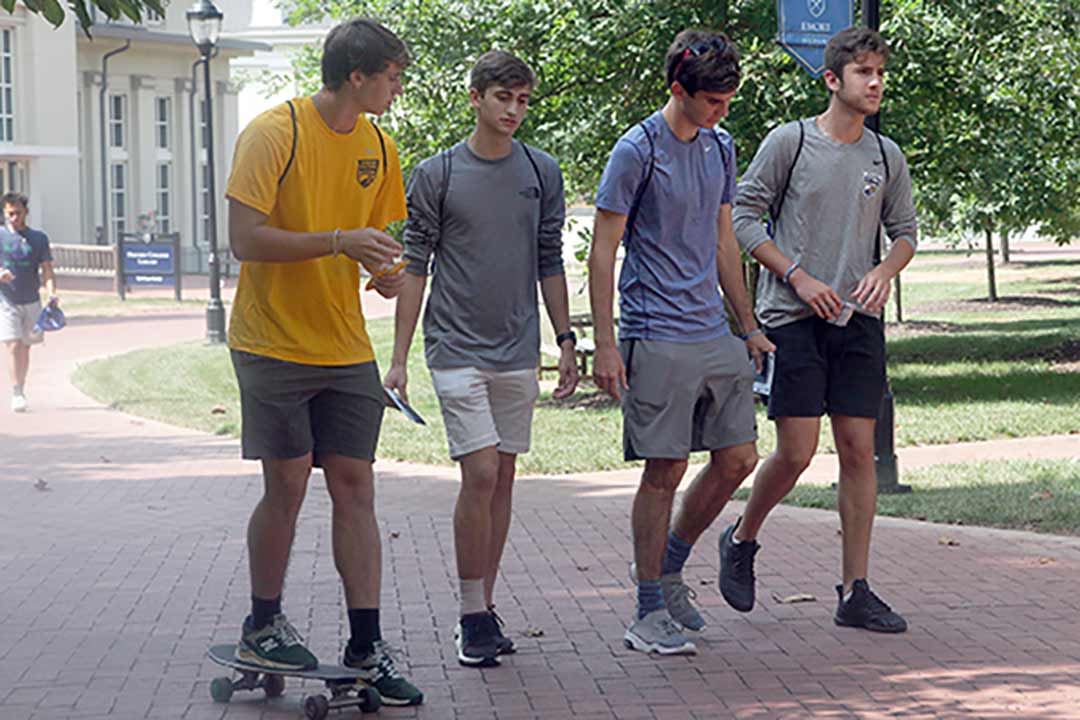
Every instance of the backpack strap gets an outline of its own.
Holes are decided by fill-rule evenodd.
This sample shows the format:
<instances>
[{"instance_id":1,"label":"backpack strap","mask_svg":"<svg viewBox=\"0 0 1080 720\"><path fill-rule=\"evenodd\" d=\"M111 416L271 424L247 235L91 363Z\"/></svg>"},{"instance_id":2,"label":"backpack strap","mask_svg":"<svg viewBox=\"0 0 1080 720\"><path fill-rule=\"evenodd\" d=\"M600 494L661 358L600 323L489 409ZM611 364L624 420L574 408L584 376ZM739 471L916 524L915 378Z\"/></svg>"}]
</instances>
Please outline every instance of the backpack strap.
<instances>
[{"instance_id":1,"label":"backpack strap","mask_svg":"<svg viewBox=\"0 0 1080 720\"><path fill-rule=\"evenodd\" d=\"M453 147L445 149L440 155L442 167L442 178L440 187L439 202L439 222L440 234L442 229L444 221L446 200L450 183L450 179L452 170L452 153Z\"/></svg>"},{"instance_id":2,"label":"backpack strap","mask_svg":"<svg viewBox=\"0 0 1080 720\"><path fill-rule=\"evenodd\" d=\"M539 168L528 147L524 142L520 142L525 154L533 169L540 189L540 199L542 205L543 198L545 191L542 177Z\"/></svg>"},{"instance_id":3,"label":"backpack strap","mask_svg":"<svg viewBox=\"0 0 1080 720\"><path fill-rule=\"evenodd\" d=\"M881 263L882 249L882 222L880 216L877 227L874 248L873 263L875 266ZM882 161L885 171L885 182L888 183L890 179L890 169L881 135L876 131L871 129L877 140Z\"/></svg>"},{"instance_id":4,"label":"backpack strap","mask_svg":"<svg viewBox=\"0 0 1080 720\"><path fill-rule=\"evenodd\" d=\"M387 175L387 152L384 137L378 125L374 121L370 121L377 134L380 144L384 177Z\"/></svg>"},{"instance_id":5,"label":"backpack strap","mask_svg":"<svg viewBox=\"0 0 1080 720\"><path fill-rule=\"evenodd\" d=\"M770 221L769 236L773 237L775 233L775 227L778 221L785 200L789 189L792 176L803 147L805 138L805 130L802 119L798 121L799 133L799 138L796 150L784 182L783 188L776 201L776 205L770 209Z\"/></svg>"},{"instance_id":6,"label":"backpack strap","mask_svg":"<svg viewBox=\"0 0 1080 720\"><path fill-rule=\"evenodd\" d=\"M280 186L290 170L295 158L297 143L298 128L297 123L295 107L291 99L286 101L289 108L291 118L292 132L292 142L290 156L288 161L278 180L277 184Z\"/></svg>"},{"instance_id":7,"label":"backpack strap","mask_svg":"<svg viewBox=\"0 0 1080 720\"><path fill-rule=\"evenodd\" d=\"M651 180L653 173L655 162L655 144L649 133L648 128L643 120L639 125L642 129L649 144L649 159L645 176L635 192L628 214L624 235L628 240L631 236L631 232L635 222L645 192Z\"/></svg>"}]
</instances>

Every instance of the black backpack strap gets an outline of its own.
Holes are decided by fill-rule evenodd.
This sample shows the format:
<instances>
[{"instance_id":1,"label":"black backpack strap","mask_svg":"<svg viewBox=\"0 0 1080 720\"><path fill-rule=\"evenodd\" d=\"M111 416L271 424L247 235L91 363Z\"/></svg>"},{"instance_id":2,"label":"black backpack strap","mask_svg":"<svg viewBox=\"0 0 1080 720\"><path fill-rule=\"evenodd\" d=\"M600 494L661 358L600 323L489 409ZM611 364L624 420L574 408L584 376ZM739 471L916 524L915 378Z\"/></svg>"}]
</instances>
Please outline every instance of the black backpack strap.
<instances>
[{"instance_id":1,"label":"black backpack strap","mask_svg":"<svg viewBox=\"0 0 1080 720\"><path fill-rule=\"evenodd\" d=\"M544 194L544 183L539 168L526 143L520 142L526 156L532 167L536 176L540 191L541 205Z\"/></svg>"},{"instance_id":2,"label":"black backpack strap","mask_svg":"<svg viewBox=\"0 0 1080 720\"><path fill-rule=\"evenodd\" d=\"M805 138L805 132L803 121L799 119L798 123L799 131L799 138L796 151L789 167L788 173L784 183L783 188L776 201L776 205L770 209L771 221L773 231L780 215L787 194L789 189L792 176L803 147Z\"/></svg>"},{"instance_id":3,"label":"black backpack strap","mask_svg":"<svg viewBox=\"0 0 1080 720\"><path fill-rule=\"evenodd\" d=\"M442 174L439 199L439 225L441 233L445 215L445 207L450 181L452 169L452 154L453 148L451 147L443 151L440 155L442 163Z\"/></svg>"},{"instance_id":4,"label":"black backpack strap","mask_svg":"<svg viewBox=\"0 0 1080 720\"><path fill-rule=\"evenodd\" d=\"M873 263L875 266L881 263L882 249L882 223L879 217L879 222L877 227L874 248ZM890 169L881 135L877 131L871 130L874 134L877 140L881 157L885 172L885 182L888 183L890 179ZM882 206L884 209L884 202Z\"/></svg>"},{"instance_id":5,"label":"black backpack strap","mask_svg":"<svg viewBox=\"0 0 1080 720\"><path fill-rule=\"evenodd\" d=\"M297 143L298 128L297 123L295 107L290 99L286 101L290 111L292 130L292 145L289 159L285 167L278 180L278 185L280 186L290 170L295 158Z\"/></svg>"},{"instance_id":6,"label":"black backpack strap","mask_svg":"<svg viewBox=\"0 0 1080 720\"><path fill-rule=\"evenodd\" d=\"M372 125L375 130L379 140L381 149L382 159L382 163L384 178L387 173L387 152L384 137L378 125L372 121Z\"/></svg>"},{"instance_id":7,"label":"black backpack strap","mask_svg":"<svg viewBox=\"0 0 1080 720\"><path fill-rule=\"evenodd\" d=\"M642 129L649 144L650 149L646 175L635 192L628 214L627 222L624 233L624 237L629 239L645 192L651 180L655 163L655 144L649 133L648 128L643 120L639 125Z\"/></svg>"}]
</instances>

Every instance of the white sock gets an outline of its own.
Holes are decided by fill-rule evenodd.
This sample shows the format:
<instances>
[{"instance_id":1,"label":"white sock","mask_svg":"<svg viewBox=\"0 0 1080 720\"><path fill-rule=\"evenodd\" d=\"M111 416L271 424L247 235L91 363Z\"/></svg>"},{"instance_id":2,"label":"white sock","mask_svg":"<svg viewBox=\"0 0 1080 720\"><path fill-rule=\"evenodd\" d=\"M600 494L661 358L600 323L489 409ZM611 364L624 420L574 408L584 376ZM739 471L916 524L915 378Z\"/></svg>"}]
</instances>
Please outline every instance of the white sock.
<instances>
[{"instance_id":1,"label":"white sock","mask_svg":"<svg viewBox=\"0 0 1080 720\"><path fill-rule=\"evenodd\" d=\"M475 613L486 612L487 608L484 599L484 582L483 578L473 579L467 579L459 578L460 612L462 616Z\"/></svg>"}]
</instances>

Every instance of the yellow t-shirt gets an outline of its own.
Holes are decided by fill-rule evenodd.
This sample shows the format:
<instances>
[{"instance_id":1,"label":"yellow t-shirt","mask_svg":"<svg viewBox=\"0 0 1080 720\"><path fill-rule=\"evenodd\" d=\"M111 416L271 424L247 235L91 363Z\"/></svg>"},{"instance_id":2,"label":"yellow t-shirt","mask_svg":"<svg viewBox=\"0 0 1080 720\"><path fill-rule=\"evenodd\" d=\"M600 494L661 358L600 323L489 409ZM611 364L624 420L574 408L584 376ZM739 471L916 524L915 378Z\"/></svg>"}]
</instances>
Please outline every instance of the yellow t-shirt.
<instances>
[{"instance_id":1,"label":"yellow t-shirt","mask_svg":"<svg viewBox=\"0 0 1080 720\"><path fill-rule=\"evenodd\" d=\"M309 97L295 99L297 127L295 156L282 183L278 182L288 164L293 141L293 129L288 104L282 104L259 115L239 134L226 196L268 215L267 225L295 232L324 232L368 227L381 228L406 216L405 196L398 154L393 140L382 132L386 164L378 130L365 116L359 116L352 132L343 135L328 128ZM361 310L359 264L343 255L323 257L298 263L242 262L229 328L230 348L302 364L339 366L371 361L374 355Z\"/></svg>"}]
</instances>

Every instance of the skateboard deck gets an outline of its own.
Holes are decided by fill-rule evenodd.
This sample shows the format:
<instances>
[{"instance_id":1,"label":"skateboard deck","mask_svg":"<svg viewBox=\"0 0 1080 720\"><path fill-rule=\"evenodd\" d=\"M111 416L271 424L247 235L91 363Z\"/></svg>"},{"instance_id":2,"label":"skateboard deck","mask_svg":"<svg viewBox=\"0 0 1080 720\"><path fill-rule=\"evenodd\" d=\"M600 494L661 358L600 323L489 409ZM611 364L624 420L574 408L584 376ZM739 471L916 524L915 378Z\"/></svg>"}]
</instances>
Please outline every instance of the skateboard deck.
<instances>
[{"instance_id":1,"label":"skateboard deck","mask_svg":"<svg viewBox=\"0 0 1080 720\"><path fill-rule=\"evenodd\" d=\"M314 670L295 670L270 668L242 661L235 657L236 645L232 644L213 645L206 654L215 663L239 672L241 676L237 681L224 675L216 678L211 682L210 693L215 702L228 703L235 690L251 690L262 689L267 697L277 697L284 692L284 678L289 677L322 681L328 692L306 696L303 703L305 715L308 720L323 720L331 709L342 709L355 707L365 713L374 712L381 706L381 699L376 689L367 685L359 678L356 670L339 665L322 663Z\"/></svg>"}]
</instances>

